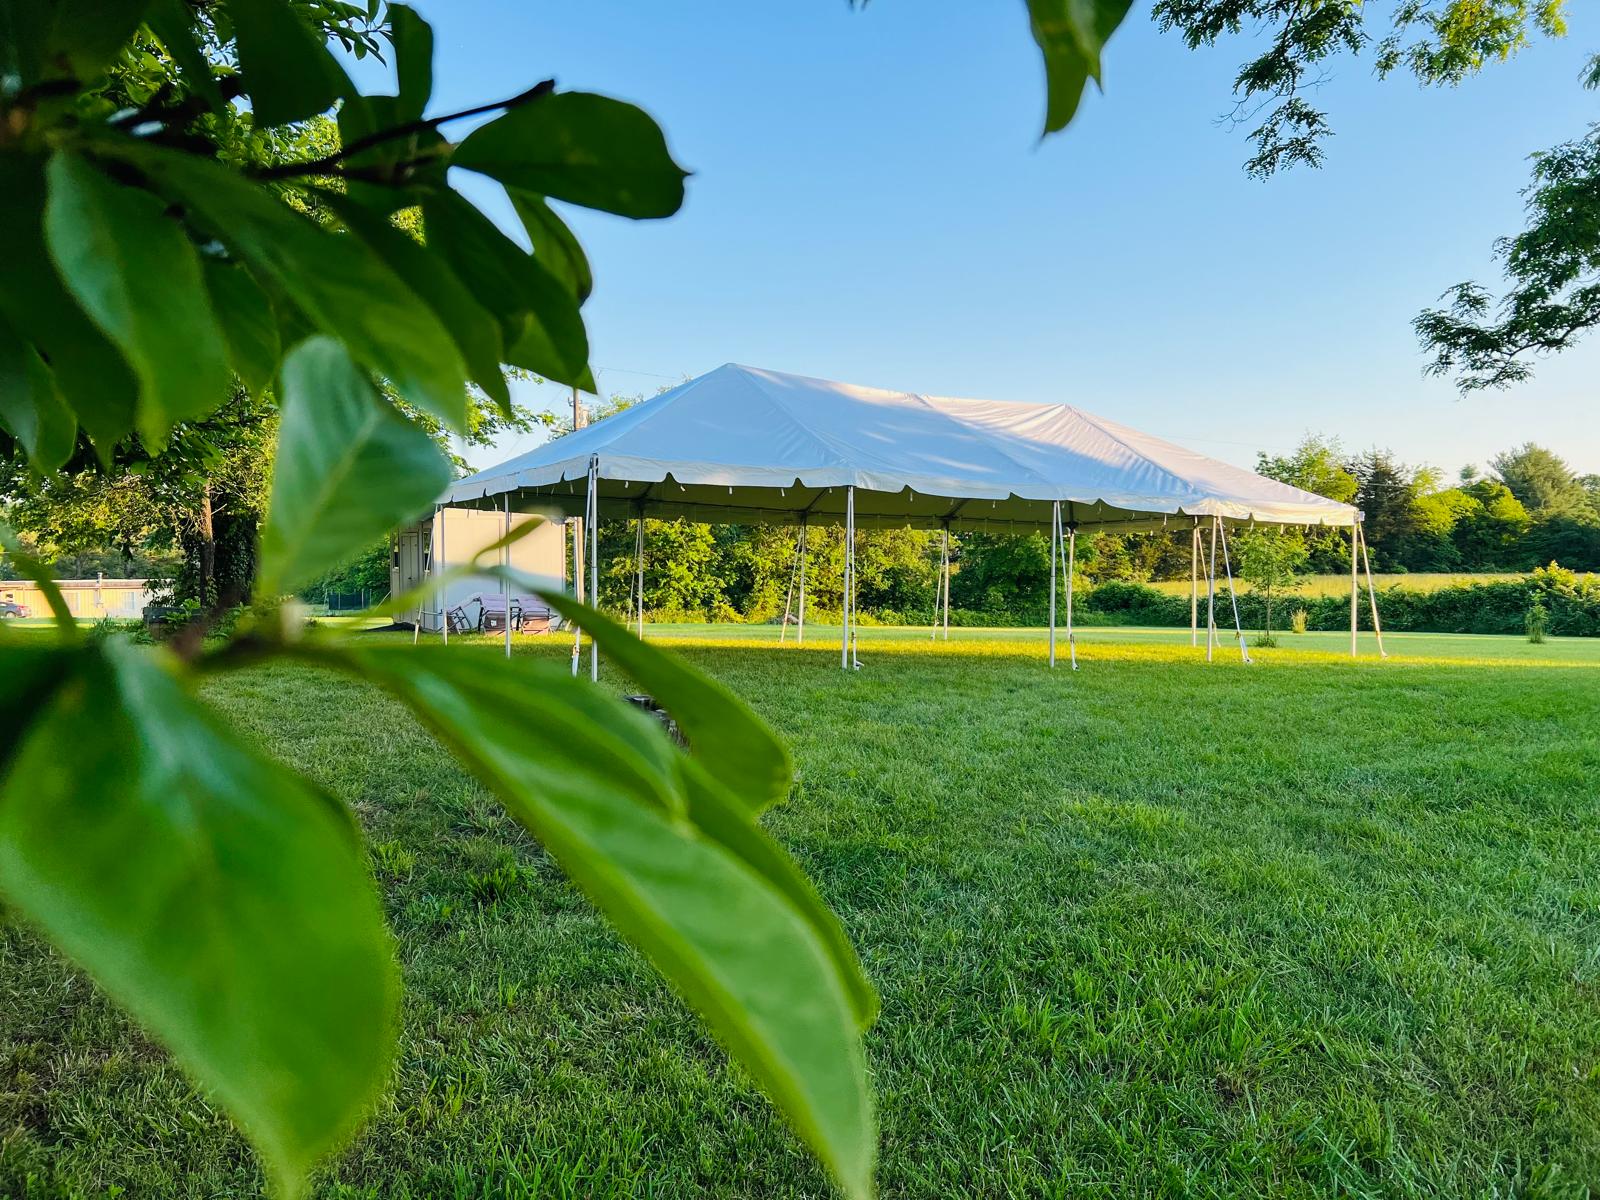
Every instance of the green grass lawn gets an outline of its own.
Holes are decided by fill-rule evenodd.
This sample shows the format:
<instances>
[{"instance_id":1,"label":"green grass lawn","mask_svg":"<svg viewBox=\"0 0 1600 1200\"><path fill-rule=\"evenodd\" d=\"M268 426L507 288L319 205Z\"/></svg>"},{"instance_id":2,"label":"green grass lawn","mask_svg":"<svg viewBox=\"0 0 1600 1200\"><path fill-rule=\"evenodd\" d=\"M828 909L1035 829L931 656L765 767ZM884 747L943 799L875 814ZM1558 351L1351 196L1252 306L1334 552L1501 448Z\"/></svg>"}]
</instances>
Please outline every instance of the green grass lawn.
<instances>
[{"instance_id":1,"label":"green grass lawn","mask_svg":"<svg viewBox=\"0 0 1600 1200\"><path fill-rule=\"evenodd\" d=\"M1389 638L1392 660L1339 658L1349 635L1304 634L1244 669L1231 642L1209 668L1178 630L1085 631L1079 672L1044 668L1040 631L956 631L947 646L916 630L862 630L863 671L844 674L822 628L799 651L760 644L776 626L654 629L748 698L794 748L800 778L793 800L768 818L846 921L884 998L868 1047L882 1121L881 1191L891 1197L1012 1196L1594 1196L1600 1162L1600 642L1408 635ZM300 668L271 668L215 681L207 695L262 742L332 788L360 814L399 941L408 986L401 1059L392 1091L367 1130L317 1184L323 1198L821 1197L827 1184L766 1104L637 956L623 946L543 854L399 709L359 682ZM256 1168L225 1120L84 980L15 926L0 930L0 1196L227 1197L256 1194ZM566 658L561 639L519 642L518 652ZM499 653L475 637L459 653Z\"/></svg>"}]
</instances>

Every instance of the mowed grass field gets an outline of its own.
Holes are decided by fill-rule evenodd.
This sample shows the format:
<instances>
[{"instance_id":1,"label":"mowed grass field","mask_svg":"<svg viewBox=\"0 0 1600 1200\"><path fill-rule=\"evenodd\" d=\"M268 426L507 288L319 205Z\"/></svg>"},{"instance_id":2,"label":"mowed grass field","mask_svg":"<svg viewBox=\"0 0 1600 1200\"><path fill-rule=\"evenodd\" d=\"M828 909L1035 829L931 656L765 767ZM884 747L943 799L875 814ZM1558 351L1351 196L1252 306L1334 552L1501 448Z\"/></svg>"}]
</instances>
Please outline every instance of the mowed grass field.
<instances>
[{"instance_id":1,"label":"mowed grass field","mask_svg":"<svg viewBox=\"0 0 1600 1200\"><path fill-rule=\"evenodd\" d=\"M1045 669L1042 632L959 630L947 646L916 630L863 630L863 671L845 674L820 627L801 650L775 648L773 629L655 629L750 700L793 747L800 777L793 799L768 818L849 926L884 1001L867 1046L882 1118L880 1188L889 1197L1592 1197L1600 1157L1600 642L1394 636L1389 660L1339 658L1348 635L1304 635L1242 667L1233 643L1208 667L1179 631L1090 630L1080 638L1081 671ZM327 1198L825 1197L828 1185L770 1109L637 955L626 949L534 843L398 709L362 682L299 668L265 668L214 681L206 695L261 742L326 784L360 814L398 941L407 984L402 1055L392 1088L368 1128L316 1183ZM80 976L13 924L0 931L0 1196L232 1197L257 1194L259 1175L227 1121ZM564 663L571 643L527 640L516 649ZM462 638L458 653L495 655L497 644Z\"/></svg>"}]
</instances>

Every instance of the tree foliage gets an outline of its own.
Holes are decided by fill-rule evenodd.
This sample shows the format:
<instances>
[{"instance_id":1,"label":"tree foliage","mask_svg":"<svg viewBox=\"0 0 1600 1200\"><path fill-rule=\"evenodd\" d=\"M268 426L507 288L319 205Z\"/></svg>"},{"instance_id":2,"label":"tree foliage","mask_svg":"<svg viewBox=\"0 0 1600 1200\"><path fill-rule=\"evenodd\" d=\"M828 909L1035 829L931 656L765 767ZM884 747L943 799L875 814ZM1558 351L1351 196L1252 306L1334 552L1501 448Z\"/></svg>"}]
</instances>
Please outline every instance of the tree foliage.
<instances>
[{"instance_id":1,"label":"tree foliage","mask_svg":"<svg viewBox=\"0 0 1600 1200\"><path fill-rule=\"evenodd\" d=\"M1327 115L1307 99L1337 59L1375 49L1375 65L1380 76L1404 69L1425 85L1453 85L1490 63L1509 58L1538 35L1556 37L1565 34L1565 0L1397 0L1384 29L1377 5L1348 0L1156 0L1154 15L1160 29L1177 32L1191 49L1215 44L1228 35L1262 41L1260 52L1241 66L1235 80L1234 124L1255 126L1248 132L1255 151L1245 165L1247 173L1262 179L1292 165L1320 166L1332 130Z\"/></svg>"}]
</instances>

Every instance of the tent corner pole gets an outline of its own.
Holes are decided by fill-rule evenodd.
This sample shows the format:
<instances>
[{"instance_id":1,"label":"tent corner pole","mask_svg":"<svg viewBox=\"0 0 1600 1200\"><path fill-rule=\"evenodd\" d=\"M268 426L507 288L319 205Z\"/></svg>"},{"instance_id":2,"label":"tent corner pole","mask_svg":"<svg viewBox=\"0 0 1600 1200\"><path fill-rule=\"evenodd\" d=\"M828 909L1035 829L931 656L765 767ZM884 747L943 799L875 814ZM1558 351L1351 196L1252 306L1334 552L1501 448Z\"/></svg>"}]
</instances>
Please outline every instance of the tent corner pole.
<instances>
[{"instance_id":1,"label":"tent corner pole","mask_svg":"<svg viewBox=\"0 0 1600 1200\"><path fill-rule=\"evenodd\" d=\"M943 600L943 641L949 641L951 572L950 539L949 522L945 521L943 531L943 555L944 559Z\"/></svg>"},{"instance_id":2,"label":"tent corner pole","mask_svg":"<svg viewBox=\"0 0 1600 1200\"><path fill-rule=\"evenodd\" d=\"M1048 636L1048 664L1053 669L1056 665L1056 626L1057 574L1060 551L1061 525L1060 500L1052 502L1050 545L1050 590L1048 610L1049 631Z\"/></svg>"},{"instance_id":3,"label":"tent corner pole","mask_svg":"<svg viewBox=\"0 0 1600 1200\"><path fill-rule=\"evenodd\" d=\"M1358 657L1358 605L1359 585L1358 576L1359 558L1360 520L1359 516L1352 521L1350 595L1350 654L1352 658Z\"/></svg>"},{"instance_id":4,"label":"tent corner pole","mask_svg":"<svg viewBox=\"0 0 1600 1200\"><path fill-rule=\"evenodd\" d=\"M504 619L504 642L505 656L509 659L512 654L511 621L511 547L508 539L502 550L503 563L506 573L502 578L502 589L506 604ZM504 493L504 538L509 539L511 532L511 518L510 491ZM448 615L444 623L448 628Z\"/></svg>"},{"instance_id":5,"label":"tent corner pole","mask_svg":"<svg viewBox=\"0 0 1600 1200\"><path fill-rule=\"evenodd\" d=\"M567 523L571 527L572 539L573 593L574 599L581 603L583 594L582 571L582 552L583 528L580 518L569 518ZM574 678L578 676L581 653L581 627L574 621L573 626L574 638L571 657L571 673Z\"/></svg>"},{"instance_id":6,"label":"tent corner pole","mask_svg":"<svg viewBox=\"0 0 1600 1200\"><path fill-rule=\"evenodd\" d=\"M849 484L846 489L846 510L844 532L841 616L841 670L848 670L850 666L850 607L853 564L854 486Z\"/></svg>"},{"instance_id":7,"label":"tent corner pole","mask_svg":"<svg viewBox=\"0 0 1600 1200\"><path fill-rule=\"evenodd\" d=\"M1219 516L1218 524L1222 542L1225 569L1227 576L1229 592L1242 661L1247 664L1251 662L1246 642L1243 635L1235 585L1231 573L1231 563L1226 540L1225 528L1223 528Z\"/></svg>"},{"instance_id":8,"label":"tent corner pole","mask_svg":"<svg viewBox=\"0 0 1600 1200\"><path fill-rule=\"evenodd\" d=\"M1383 645L1381 626L1375 592L1375 586L1371 569L1368 546L1363 527L1357 526L1361 529L1360 536L1363 563L1366 576L1370 611L1380 658L1388 657Z\"/></svg>"}]
</instances>

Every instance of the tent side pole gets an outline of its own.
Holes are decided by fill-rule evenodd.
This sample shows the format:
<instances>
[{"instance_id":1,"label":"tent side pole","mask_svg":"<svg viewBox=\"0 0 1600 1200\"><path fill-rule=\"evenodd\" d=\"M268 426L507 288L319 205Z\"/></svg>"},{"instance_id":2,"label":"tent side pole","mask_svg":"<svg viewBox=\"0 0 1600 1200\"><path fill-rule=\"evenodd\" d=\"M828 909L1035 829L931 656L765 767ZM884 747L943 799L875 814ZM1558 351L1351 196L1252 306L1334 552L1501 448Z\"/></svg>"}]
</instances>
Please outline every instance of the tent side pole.
<instances>
[{"instance_id":1,"label":"tent side pole","mask_svg":"<svg viewBox=\"0 0 1600 1200\"><path fill-rule=\"evenodd\" d=\"M1074 671L1078 669L1075 650L1074 613L1074 587L1073 576L1075 572L1075 543L1076 531L1075 526L1069 526L1067 535L1066 622L1067 641L1071 666Z\"/></svg>"},{"instance_id":2,"label":"tent side pole","mask_svg":"<svg viewBox=\"0 0 1600 1200\"><path fill-rule=\"evenodd\" d=\"M943 556L943 640L949 641L950 590L951 576L950 535L947 522L942 532Z\"/></svg>"},{"instance_id":3,"label":"tent side pole","mask_svg":"<svg viewBox=\"0 0 1600 1200\"><path fill-rule=\"evenodd\" d=\"M1243 662L1247 664L1251 662L1246 642L1243 636L1235 586L1231 573L1231 564L1224 530L1218 517L1218 527L1221 534L1225 568L1227 575L1229 592L1236 628L1236 633Z\"/></svg>"},{"instance_id":4,"label":"tent side pole","mask_svg":"<svg viewBox=\"0 0 1600 1200\"><path fill-rule=\"evenodd\" d=\"M1381 626L1367 544L1363 528L1357 527L1361 529L1360 536L1363 562L1366 574L1370 611L1380 657L1387 658L1382 639Z\"/></svg>"},{"instance_id":5,"label":"tent side pole","mask_svg":"<svg viewBox=\"0 0 1600 1200\"><path fill-rule=\"evenodd\" d=\"M509 541L502 549L503 564L507 573L502 579L502 589L506 603L504 618L504 642L505 654L508 659L512 656L511 617L511 602L512 598L510 577L511 563L511 547ZM509 539L511 531L510 491L504 494L504 536ZM448 613L444 624L448 629Z\"/></svg>"},{"instance_id":6,"label":"tent side pole","mask_svg":"<svg viewBox=\"0 0 1600 1200\"><path fill-rule=\"evenodd\" d=\"M1218 518L1213 517L1211 529L1209 563L1207 575L1207 615L1208 637L1206 662L1212 662L1216 640L1215 607L1215 567Z\"/></svg>"},{"instance_id":7,"label":"tent side pole","mask_svg":"<svg viewBox=\"0 0 1600 1200\"><path fill-rule=\"evenodd\" d=\"M807 548L807 525L802 519L799 541L799 584L797 632L797 646L803 646L805 615L805 579Z\"/></svg>"},{"instance_id":8,"label":"tent side pole","mask_svg":"<svg viewBox=\"0 0 1600 1200\"><path fill-rule=\"evenodd\" d=\"M589 588L593 605L597 610L599 601L598 570L598 455L591 459L589 471L588 506L589 546ZM592 682L598 682L598 641L591 635L590 673Z\"/></svg>"},{"instance_id":9,"label":"tent side pole","mask_svg":"<svg viewBox=\"0 0 1600 1200\"><path fill-rule=\"evenodd\" d=\"M1350 598L1350 652L1352 659L1358 656L1358 601L1359 587L1358 578L1359 542L1360 532L1359 523L1353 521L1351 549L1352 563L1350 581L1351 585Z\"/></svg>"},{"instance_id":10,"label":"tent side pole","mask_svg":"<svg viewBox=\"0 0 1600 1200\"><path fill-rule=\"evenodd\" d=\"M844 530L841 618L841 670L848 670L850 665L850 616L851 578L853 563L854 486L847 486L846 505L846 516Z\"/></svg>"},{"instance_id":11,"label":"tent side pole","mask_svg":"<svg viewBox=\"0 0 1600 1200\"><path fill-rule=\"evenodd\" d=\"M784 643L791 614L796 580L799 566L800 548L800 539L797 533L794 559L791 564L791 575L786 592L785 607L780 624L780 645Z\"/></svg>"},{"instance_id":12,"label":"tent side pole","mask_svg":"<svg viewBox=\"0 0 1600 1200\"><path fill-rule=\"evenodd\" d=\"M430 540L430 569L437 579L439 572L437 568L443 563L446 549L445 540L446 535L444 522L447 509L441 505L438 510L437 521L439 532L439 558L437 562L432 559ZM439 614L444 645L448 645L449 637L449 625L448 616L445 610L446 590L441 587L436 592L436 601L439 607Z\"/></svg>"},{"instance_id":13,"label":"tent side pole","mask_svg":"<svg viewBox=\"0 0 1600 1200\"><path fill-rule=\"evenodd\" d=\"M645 541L645 520L642 502L637 519L636 552L636 569L638 637L644 639L645 610L644 605L644 563Z\"/></svg>"},{"instance_id":14,"label":"tent side pole","mask_svg":"<svg viewBox=\"0 0 1600 1200\"><path fill-rule=\"evenodd\" d=\"M1050 668L1054 668L1056 664L1056 620L1057 574L1061 528L1060 501L1053 501L1050 541L1050 591L1048 611L1049 628L1048 639L1048 659Z\"/></svg>"},{"instance_id":15,"label":"tent side pole","mask_svg":"<svg viewBox=\"0 0 1600 1200\"><path fill-rule=\"evenodd\" d=\"M1192 529L1191 550L1191 646L1198 648L1198 579L1201 537L1200 529L1197 521Z\"/></svg>"},{"instance_id":16,"label":"tent side pole","mask_svg":"<svg viewBox=\"0 0 1600 1200\"><path fill-rule=\"evenodd\" d=\"M578 518L569 518L572 534L573 597L581 603L583 595L582 570L582 556L583 526ZM581 652L581 629L575 621L573 627L574 638L571 659L571 673L573 677L578 676Z\"/></svg>"}]
</instances>

